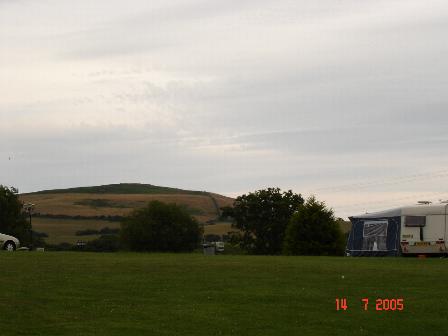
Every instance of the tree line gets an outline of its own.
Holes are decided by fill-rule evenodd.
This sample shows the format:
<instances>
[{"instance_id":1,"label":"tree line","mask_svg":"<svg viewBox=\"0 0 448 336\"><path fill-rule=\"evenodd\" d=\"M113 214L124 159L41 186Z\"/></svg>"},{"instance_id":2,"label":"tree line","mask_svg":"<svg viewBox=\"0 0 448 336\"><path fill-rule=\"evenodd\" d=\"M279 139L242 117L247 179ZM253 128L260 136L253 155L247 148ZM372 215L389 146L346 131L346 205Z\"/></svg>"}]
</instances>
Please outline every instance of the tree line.
<instances>
[{"instance_id":1,"label":"tree line","mask_svg":"<svg viewBox=\"0 0 448 336\"><path fill-rule=\"evenodd\" d=\"M221 208L221 217L231 220L234 230L229 238L230 242L250 254L279 255L342 255L345 247L345 239L332 210L312 196L305 200L300 194L294 193L290 190L282 192L280 188L268 188L239 196L235 200L233 206ZM95 241L89 242L89 250L101 249L114 251L120 249L143 252L190 252L200 247L203 235L202 225L182 206L152 200L146 207L135 210L121 219L121 228L117 237L102 237ZM31 235L31 227L19 198L17 189L0 186L0 232L16 236L25 245L30 243Z\"/></svg>"}]
</instances>

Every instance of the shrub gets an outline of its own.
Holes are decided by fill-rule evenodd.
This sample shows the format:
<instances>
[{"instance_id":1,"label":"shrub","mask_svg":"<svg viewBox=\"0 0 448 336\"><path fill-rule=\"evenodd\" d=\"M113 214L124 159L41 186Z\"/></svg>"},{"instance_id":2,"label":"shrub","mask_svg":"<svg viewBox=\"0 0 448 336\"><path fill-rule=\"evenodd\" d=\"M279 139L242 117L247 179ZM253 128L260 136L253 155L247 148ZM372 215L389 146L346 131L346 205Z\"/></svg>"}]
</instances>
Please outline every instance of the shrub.
<instances>
[{"instance_id":1,"label":"shrub","mask_svg":"<svg viewBox=\"0 0 448 336\"><path fill-rule=\"evenodd\" d=\"M184 208L174 204L166 204L159 201L152 201L144 208L135 210L122 222L121 229L121 238L124 246L133 251L168 251L173 252L192 251L199 245L201 237L202 231L197 220L190 215Z\"/></svg>"},{"instance_id":2,"label":"shrub","mask_svg":"<svg viewBox=\"0 0 448 336\"><path fill-rule=\"evenodd\" d=\"M99 234L104 235L109 235L118 234L120 230L120 229L116 228L118 229L112 229L108 227L105 227L100 230L99 229Z\"/></svg>"},{"instance_id":3,"label":"shrub","mask_svg":"<svg viewBox=\"0 0 448 336\"><path fill-rule=\"evenodd\" d=\"M314 197L310 197L299 209L292 217L286 231L283 250L285 254L292 255L343 255L345 246L344 236L335 218L332 210L327 208L324 202L317 201Z\"/></svg>"},{"instance_id":4,"label":"shrub","mask_svg":"<svg viewBox=\"0 0 448 336\"><path fill-rule=\"evenodd\" d=\"M206 236L205 234L204 240L207 242L212 242L221 241L222 239L220 235L212 234L207 234Z\"/></svg>"},{"instance_id":5,"label":"shrub","mask_svg":"<svg viewBox=\"0 0 448 336\"><path fill-rule=\"evenodd\" d=\"M18 190L14 188L10 188L0 185L0 232L6 234L12 235L18 238L23 246L31 243L31 226L26 213L24 213L23 205L18 196Z\"/></svg>"},{"instance_id":6,"label":"shrub","mask_svg":"<svg viewBox=\"0 0 448 336\"><path fill-rule=\"evenodd\" d=\"M104 235L97 239L87 242L83 249L84 251L97 252L115 252L119 250L120 250L120 240L118 236L112 235Z\"/></svg>"},{"instance_id":7,"label":"shrub","mask_svg":"<svg viewBox=\"0 0 448 336\"><path fill-rule=\"evenodd\" d=\"M90 229L84 229L86 230L82 230L76 231L76 236L82 236L91 235L95 235L99 234L99 232L98 230Z\"/></svg>"},{"instance_id":8,"label":"shrub","mask_svg":"<svg viewBox=\"0 0 448 336\"><path fill-rule=\"evenodd\" d=\"M282 246L284 238L285 230L293 213L303 204L303 199L300 194L296 194L291 191L283 192L278 188L269 188L237 197L232 208L223 208L223 215L234 217L234 222L233 226L242 232L240 246L250 252L256 254L280 254L282 251Z\"/></svg>"}]
</instances>

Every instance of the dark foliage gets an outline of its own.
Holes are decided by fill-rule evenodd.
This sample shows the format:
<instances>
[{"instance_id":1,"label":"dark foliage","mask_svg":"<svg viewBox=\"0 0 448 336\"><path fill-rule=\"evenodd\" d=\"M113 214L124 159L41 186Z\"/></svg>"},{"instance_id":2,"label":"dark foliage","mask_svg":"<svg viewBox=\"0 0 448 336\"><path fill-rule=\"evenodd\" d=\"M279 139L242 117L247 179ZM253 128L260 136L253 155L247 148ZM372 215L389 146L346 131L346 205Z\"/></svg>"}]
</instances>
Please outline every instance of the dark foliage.
<instances>
[{"instance_id":1,"label":"dark foliage","mask_svg":"<svg viewBox=\"0 0 448 336\"><path fill-rule=\"evenodd\" d=\"M159 201L152 201L144 208L135 210L122 222L121 231L121 236L124 246L133 251L166 251L172 252L191 251L198 247L201 237L202 231L197 220L190 215L184 208L175 204L166 204Z\"/></svg>"},{"instance_id":2,"label":"dark foliage","mask_svg":"<svg viewBox=\"0 0 448 336\"><path fill-rule=\"evenodd\" d=\"M310 197L306 202L292 217L286 231L284 246L284 253L291 255L343 255L345 244L344 236L337 221L334 216L333 211L325 206L325 203L317 201L314 197Z\"/></svg>"},{"instance_id":3,"label":"dark foliage","mask_svg":"<svg viewBox=\"0 0 448 336\"><path fill-rule=\"evenodd\" d=\"M88 207L95 208L100 208L104 207L111 208L125 208L129 207L125 204L121 204L120 202L116 202L106 199L86 199L74 202L75 205L90 206Z\"/></svg>"},{"instance_id":4,"label":"dark foliage","mask_svg":"<svg viewBox=\"0 0 448 336\"><path fill-rule=\"evenodd\" d=\"M84 251L93 252L115 252L120 250L120 240L118 236L114 235L104 235L97 239L87 242L87 243L83 248Z\"/></svg>"},{"instance_id":5,"label":"dark foliage","mask_svg":"<svg viewBox=\"0 0 448 336\"><path fill-rule=\"evenodd\" d=\"M269 188L240 196L235 200L233 210L226 209L226 214L234 218L234 227L242 231L241 240L241 246L249 252L257 254L268 254L273 255L281 253L285 230L293 213L298 210L304 201L301 195L293 193L291 190L282 193L279 188Z\"/></svg>"},{"instance_id":6,"label":"dark foliage","mask_svg":"<svg viewBox=\"0 0 448 336\"><path fill-rule=\"evenodd\" d=\"M30 243L31 235L31 226L29 222L27 214L23 210L23 204L19 199L18 194L18 190L14 188L10 188L0 185L0 232L2 233L11 235L18 238L23 246Z\"/></svg>"},{"instance_id":7,"label":"dark foliage","mask_svg":"<svg viewBox=\"0 0 448 336\"><path fill-rule=\"evenodd\" d=\"M205 242L212 242L221 241L222 239L223 238L219 235L213 234L208 234L204 236L204 237Z\"/></svg>"},{"instance_id":8,"label":"dark foliage","mask_svg":"<svg viewBox=\"0 0 448 336\"><path fill-rule=\"evenodd\" d=\"M234 218L234 211L233 207L230 206L220 207L221 213L219 219L221 221L232 221Z\"/></svg>"},{"instance_id":9,"label":"dark foliage","mask_svg":"<svg viewBox=\"0 0 448 336\"><path fill-rule=\"evenodd\" d=\"M114 229L107 227L105 227L99 230L99 232L100 235L117 235L120 231L120 229Z\"/></svg>"},{"instance_id":10,"label":"dark foliage","mask_svg":"<svg viewBox=\"0 0 448 336\"><path fill-rule=\"evenodd\" d=\"M33 238L48 238L48 234L44 232L42 232L32 231Z\"/></svg>"},{"instance_id":11,"label":"dark foliage","mask_svg":"<svg viewBox=\"0 0 448 336\"><path fill-rule=\"evenodd\" d=\"M44 245L45 249L49 251L75 251L77 250L75 245L69 243L63 242L65 243L55 244L48 244L48 243Z\"/></svg>"},{"instance_id":12,"label":"dark foliage","mask_svg":"<svg viewBox=\"0 0 448 336\"><path fill-rule=\"evenodd\" d=\"M102 220L111 222L115 222L122 221L124 217L122 216L114 215L110 215L88 216L84 216L78 215L70 216L72 215L54 214L36 213L32 216L41 218L60 219L82 220Z\"/></svg>"},{"instance_id":13,"label":"dark foliage","mask_svg":"<svg viewBox=\"0 0 448 336\"><path fill-rule=\"evenodd\" d=\"M76 236L80 236L95 235L99 234L99 231L94 229L84 229L86 230L80 230L75 232Z\"/></svg>"},{"instance_id":14,"label":"dark foliage","mask_svg":"<svg viewBox=\"0 0 448 336\"><path fill-rule=\"evenodd\" d=\"M116 235L119 233L120 229L114 229L107 227L105 227L99 230L91 229L80 230L76 232L77 237L78 236L97 235Z\"/></svg>"}]
</instances>

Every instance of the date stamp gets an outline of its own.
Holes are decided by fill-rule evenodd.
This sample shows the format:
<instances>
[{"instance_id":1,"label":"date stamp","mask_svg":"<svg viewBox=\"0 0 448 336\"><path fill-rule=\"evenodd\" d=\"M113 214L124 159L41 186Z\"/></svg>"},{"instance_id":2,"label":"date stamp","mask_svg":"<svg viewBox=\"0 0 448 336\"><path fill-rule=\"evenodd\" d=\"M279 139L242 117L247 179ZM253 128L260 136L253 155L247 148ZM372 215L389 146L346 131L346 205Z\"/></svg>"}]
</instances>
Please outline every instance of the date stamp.
<instances>
[{"instance_id":1,"label":"date stamp","mask_svg":"<svg viewBox=\"0 0 448 336\"><path fill-rule=\"evenodd\" d=\"M404 298L378 298L375 299L371 309L378 311L404 311ZM336 298L336 311L345 311L349 309L347 298ZM369 298L362 298L360 307L365 311L369 311Z\"/></svg>"}]
</instances>

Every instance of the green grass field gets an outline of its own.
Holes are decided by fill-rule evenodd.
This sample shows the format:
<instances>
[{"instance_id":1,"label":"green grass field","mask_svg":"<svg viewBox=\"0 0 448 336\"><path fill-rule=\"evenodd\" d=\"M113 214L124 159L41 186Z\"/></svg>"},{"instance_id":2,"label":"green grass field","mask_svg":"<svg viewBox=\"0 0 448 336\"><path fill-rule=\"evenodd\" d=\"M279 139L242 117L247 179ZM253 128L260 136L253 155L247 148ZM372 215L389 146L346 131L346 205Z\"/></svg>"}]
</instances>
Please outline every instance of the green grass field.
<instances>
[{"instance_id":1,"label":"green grass field","mask_svg":"<svg viewBox=\"0 0 448 336\"><path fill-rule=\"evenodd\" d=\"M447 259L375 258L219 256L207 257L197 254L144 254L122 253L117 254L26 252L4 253L0 254L2 269L0 276L0 303L1 335L258 335L441 335L447 333L448 289L446 282L448 271ZM375 311L373 301L377 298L404 298L404 311ZM347 311L335 311L335 297L347 297L349 307ZM372 303L368 311L363 311L360 299L369 297Z\"/></svg>"}]
</instances>

